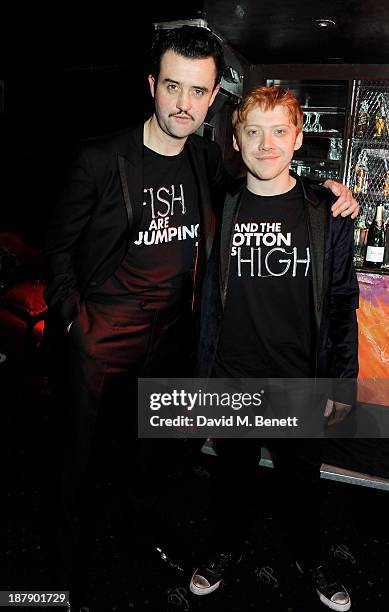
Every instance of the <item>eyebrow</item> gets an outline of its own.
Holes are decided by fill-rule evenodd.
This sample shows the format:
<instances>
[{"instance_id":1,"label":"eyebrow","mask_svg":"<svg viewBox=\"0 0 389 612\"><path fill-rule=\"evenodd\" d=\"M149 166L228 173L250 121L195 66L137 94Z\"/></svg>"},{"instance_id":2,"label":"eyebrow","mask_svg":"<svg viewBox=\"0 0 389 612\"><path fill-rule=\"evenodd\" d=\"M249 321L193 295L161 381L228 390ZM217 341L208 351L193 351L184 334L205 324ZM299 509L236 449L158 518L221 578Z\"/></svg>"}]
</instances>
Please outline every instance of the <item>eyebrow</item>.
<instances>
[{"instance_id":1,"label":"eyebrow","mask_svg":"<svg viewBox=\"0 0 389 612\"><path fill-rule=\"evenodd\" d=\"M282 127L283 128L287 127L288 128L292 126L289 124L275 124L268 127L273 128L278 128ZM245 124L244 128L245 127L247 128L254 127L262 127L261 125L257 124Z\"/></svg>"},{"instance_id":2,"label":"eyebrow","mask_svg":"<svg viewBox=\"0 0 389 612\"><path fill-rule=\"evenodd\" d=\"M181 85L181 83L173 79L169 78L165 78L163 82L166 83L172 83L177 85ZM208 92L209 90L207 87L203 86L192 85L191 87L195 89L198 89L204 92Z\"/></svg>"}]
</instances>

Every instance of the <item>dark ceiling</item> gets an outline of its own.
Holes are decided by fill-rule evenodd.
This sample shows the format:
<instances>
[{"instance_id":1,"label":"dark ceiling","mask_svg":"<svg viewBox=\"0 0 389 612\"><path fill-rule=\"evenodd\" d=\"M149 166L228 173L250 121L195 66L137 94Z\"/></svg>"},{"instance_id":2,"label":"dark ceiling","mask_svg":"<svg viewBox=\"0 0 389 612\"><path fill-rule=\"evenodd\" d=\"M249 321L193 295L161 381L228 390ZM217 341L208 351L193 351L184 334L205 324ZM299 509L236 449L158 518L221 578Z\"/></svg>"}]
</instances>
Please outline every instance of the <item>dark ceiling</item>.
<instances>
[{"instance_id":1,"label":"dark ceiling","mask_svg":"<svg viewBox=\"0 0 389 612\"><path fill-rule=\"evenodd\" d=\"M20 65L29 66L121 63L139 64L149 45L149 32L152 22L205 17L211 28L215 30L251 64L283 63L389 63L389 0L254 0L168 0L159 3L125 0L63 0L58 2L24 3L11 2L15 17L7 30L13 30L9 56L20 55ZM334 28L320 29L313 22L319 18L333 19L336 23Z\"/></svg>"},{"instance_id":2,"label":"dark ceiling","mask_svg":"<svg viewBox=\"0 0 389 612\"><path fill-rule=\"evenodd\" d=\"M232 47L238 51L252 64L287 63L389 63L389 0L286 0L204 0L209 23ZM313 22L317 19L329 19L335 21L335 26L321 29Z\"/></svg>"}]
</instances>

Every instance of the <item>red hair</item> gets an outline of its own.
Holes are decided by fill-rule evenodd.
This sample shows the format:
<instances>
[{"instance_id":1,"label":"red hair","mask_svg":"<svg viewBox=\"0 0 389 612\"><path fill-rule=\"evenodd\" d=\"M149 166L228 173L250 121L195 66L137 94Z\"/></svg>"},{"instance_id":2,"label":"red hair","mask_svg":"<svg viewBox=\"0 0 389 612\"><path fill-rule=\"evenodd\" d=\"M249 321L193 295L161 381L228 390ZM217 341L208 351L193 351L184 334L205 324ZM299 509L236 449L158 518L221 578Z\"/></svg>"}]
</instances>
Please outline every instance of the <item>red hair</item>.
<instances>
[{"instance_id":1,"label":"red hair","mask_svg":"<svg viewBox=\"0 0 389 612\"><path fill-rule=\"evenodd\" d=\"M303 114L299 103L292 91L278 86L263 86L253 89L247 93L239 104L234 110L232 116L232 125L235 134L239 125L246 121L248 113L254 108L259 108L264 111L272 110L277 106L282 106L288 111L291 121L296 127L299 132L303 129Z\"/></svg>"}]
</instances>

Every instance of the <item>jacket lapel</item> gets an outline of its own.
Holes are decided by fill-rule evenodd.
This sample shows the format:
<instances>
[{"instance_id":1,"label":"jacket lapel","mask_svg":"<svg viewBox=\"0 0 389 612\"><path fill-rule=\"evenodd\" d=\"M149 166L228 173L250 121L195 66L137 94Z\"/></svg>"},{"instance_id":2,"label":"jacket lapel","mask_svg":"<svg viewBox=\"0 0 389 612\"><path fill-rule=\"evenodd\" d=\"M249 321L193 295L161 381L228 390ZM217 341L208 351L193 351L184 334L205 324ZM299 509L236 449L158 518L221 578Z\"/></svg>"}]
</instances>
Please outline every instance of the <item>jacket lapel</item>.
<instances>
[{"instance_id":1,"label":"jacket lapel","mask_svg":"<svg viewBox=\"0 0 389 612\"><path fill-rule=\"evenodd\" d=\"M324 274L325 239L328 215L328 205L318 200L313 193L309 192L309 194L306 189L303 182L304 197L312 262L312 274L313 296L315 315L315 320L318 328L320 328L322 303Z\"/></svg>"},{"instance_id":2,"label":"jacket lapel","mask_svg":"<svg viewBox=\"0 0 389 612\"><path fill-rule=\"evenodd\" d=\"M223 306L224 304L229 272L231 257L231 243L234 227L240 204L243 189L240 189L232 193L227 194L224 205L221 230L220 245L220 287Z\"/></svg>"},{"instance_id":3,"label":"jacket lapel","mask_svg":"<svg viewBox=\"0 0 389 612\"><path fill-rule=\"evenodd\" d=\"M117 157L118 169L124 201L125 203L130 231L139 224L140 218L138 220L140 207L135 205L142 202L143 194L143 123L136 126L129 134L128 146L126 150L118 153Z\"/></svg>"},{"instance_id":4,"label":"jacket lapel","mask_svg":"<svg viewBox=\"0 0 389 612\"><path fill-rule=\"evenodd\" d=\"M199 155L190 137L189 136L187 143L189 157L196 181L198 192L198 198L200 217L201 236L204 237L203 245L205 257L208 261L211 252L215 231L215 217L212 210L211 194L209 186L207 170L205 162L204 155Z\"/></svg>"}]
</instances>

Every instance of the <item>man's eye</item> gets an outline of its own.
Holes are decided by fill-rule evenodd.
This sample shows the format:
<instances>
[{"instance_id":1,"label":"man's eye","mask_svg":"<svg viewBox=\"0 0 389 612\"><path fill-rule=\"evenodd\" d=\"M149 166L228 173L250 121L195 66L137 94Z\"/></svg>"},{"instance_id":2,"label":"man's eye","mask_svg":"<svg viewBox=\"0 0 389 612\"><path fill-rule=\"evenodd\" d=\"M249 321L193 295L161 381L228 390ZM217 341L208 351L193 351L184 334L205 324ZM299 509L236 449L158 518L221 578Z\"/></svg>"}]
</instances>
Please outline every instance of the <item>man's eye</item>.
<instances>
[{"instance_id":1,"label":"man's eye","mask_svg":"<svg viewBox=\"0 0 389 612\"><path fill-rule=\"evenodd\" d=\"M168 91L173 92L177 90L177 85L175 84L168 84L167 87Z\"/></svg>"},{"instance_id":2,"label":"man's eye","mask_svg":"<svg viewBox=\"0 0 389 612\"><path fill-rule=\"evenodd\" d=\"M196 89L194 90L194 94L196 97L200 97L204 95L204 91L200 89Z\"/></svg>"},{"instance_id":3,"label":"man's eye","mask_svg":"<svg viewBox=\"0 0 389 612\"><path fill-rule=\"evenodd\" d=\"M251 129L247 131L248 136L255 136L257 134L257 130L253 129Z\"/></svg>"},{"instance_id":4,"label":"man's eye","mask_svg":"<svg viewBox=\"0 0 389 612\"><path fill-rule=\"evenodd\" d=\"M277 135L281 135L285 134L285 130L281 128L277 129L273 132Z\"/></svg>"}]
</instances>

